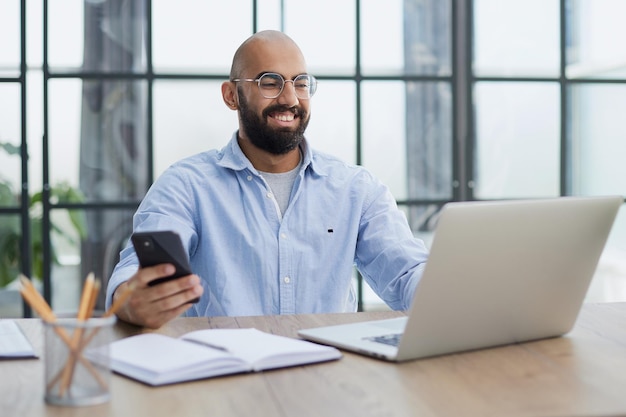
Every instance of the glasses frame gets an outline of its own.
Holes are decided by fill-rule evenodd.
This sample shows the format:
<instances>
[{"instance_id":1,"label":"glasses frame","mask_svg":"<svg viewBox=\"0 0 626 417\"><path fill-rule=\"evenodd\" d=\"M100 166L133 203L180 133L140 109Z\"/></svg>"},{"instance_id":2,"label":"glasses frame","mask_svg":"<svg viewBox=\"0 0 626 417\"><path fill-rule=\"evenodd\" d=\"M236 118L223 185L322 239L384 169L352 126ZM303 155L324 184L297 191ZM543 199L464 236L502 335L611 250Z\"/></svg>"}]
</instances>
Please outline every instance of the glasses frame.
<instances>
[{"instance_id":1,"label":"glasses frame","mask_svg":"<svg viewBox=\"0 0 626 417\"><path fill-rule=\"evenodd\" d=\"M282 93L287 82L291 82L294 87L294 92L297 98L307 100L313 97L317 89L318 80L313 75L307 74L301 74L296 76L292 79L285 79L281 74L277 73L268 72L255 79L249 78L238 78L229 80L232 82L256 82L260 93L264 98L273 99L279 97ZM263 90L261 86L261 78L268 76L277 76L282 80L282 84L278 93L274 95L268 95ZM302 77L306 77L311 81L311 85L309 88L310 94L306 97L302 97L299 93L298 89L295 88L295 81Z\"/></svg>"}]
</instances>

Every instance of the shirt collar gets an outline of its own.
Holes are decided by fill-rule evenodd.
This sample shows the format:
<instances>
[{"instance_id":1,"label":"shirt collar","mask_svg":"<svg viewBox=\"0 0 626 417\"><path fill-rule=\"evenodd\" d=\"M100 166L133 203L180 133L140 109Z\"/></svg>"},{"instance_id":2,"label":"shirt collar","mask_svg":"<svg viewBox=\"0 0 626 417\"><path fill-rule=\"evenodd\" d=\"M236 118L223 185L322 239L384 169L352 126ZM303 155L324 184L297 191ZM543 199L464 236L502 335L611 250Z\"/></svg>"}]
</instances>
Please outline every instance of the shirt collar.
<instances>
[{"instance_id":1,"label":"shirt collar","mask_svg":"<svg viewBox=\"0 0 626 417\"><path fill-rule=\"evenodd\" d=\"M232 136L228 144L220 151L221 155L221 159L218 161L218 165L227 168L237 171L248 169L253 172L257 172L245 155L238 144L237 135L238 131L235 131ZM325 176L326 175L325 171L318 161L317 163L312 150L309 145L307 140L305 138L300 146L303 158L301 170L304 170L310 167L312 171L321 176Z\"/></svg>"}]
</instances>

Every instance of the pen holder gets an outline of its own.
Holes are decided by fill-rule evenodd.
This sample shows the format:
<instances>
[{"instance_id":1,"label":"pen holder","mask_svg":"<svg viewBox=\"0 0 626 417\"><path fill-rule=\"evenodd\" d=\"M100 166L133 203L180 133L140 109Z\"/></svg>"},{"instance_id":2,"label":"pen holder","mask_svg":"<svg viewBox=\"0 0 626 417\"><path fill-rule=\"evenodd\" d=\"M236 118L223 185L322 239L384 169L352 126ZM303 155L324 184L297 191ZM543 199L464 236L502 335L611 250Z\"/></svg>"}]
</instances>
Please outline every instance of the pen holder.
<instances>
[{"instance_id":1,"label":"pen holder","mask_svg":"<svg viewBox=\"0 0 626 417\"><path fill-rule=\"evenodd\" d=\"M110 397L109 343L111 342L112 328L116 320L115 316L108 317L94 317L82 322L74 318L60 318L52 322L44 322L45 390L45 401L50 404L68 406L81 406L98 404L109 401Z\"/></svg>"}]
</instances>

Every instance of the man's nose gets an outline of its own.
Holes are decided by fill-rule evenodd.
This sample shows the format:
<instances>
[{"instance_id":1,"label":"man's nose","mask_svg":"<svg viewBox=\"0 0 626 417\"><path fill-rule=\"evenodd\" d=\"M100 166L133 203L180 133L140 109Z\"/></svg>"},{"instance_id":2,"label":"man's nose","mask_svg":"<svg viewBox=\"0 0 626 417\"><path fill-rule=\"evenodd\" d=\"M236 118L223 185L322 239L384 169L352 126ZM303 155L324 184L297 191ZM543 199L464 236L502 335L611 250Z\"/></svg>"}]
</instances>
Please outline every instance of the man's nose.
<instances>
[{"instance_id":1,"label":"man's nose","mask_svg":"<svg viewBox=\"0 0 626 417\"><path fill-rule=\"evenodd\" d=\"M295 93L294 80L286 80L284 84L283 89L277 99L279 103L291 107L295 106L299 104L299 100Z\"/></svg>"}]
</instances>

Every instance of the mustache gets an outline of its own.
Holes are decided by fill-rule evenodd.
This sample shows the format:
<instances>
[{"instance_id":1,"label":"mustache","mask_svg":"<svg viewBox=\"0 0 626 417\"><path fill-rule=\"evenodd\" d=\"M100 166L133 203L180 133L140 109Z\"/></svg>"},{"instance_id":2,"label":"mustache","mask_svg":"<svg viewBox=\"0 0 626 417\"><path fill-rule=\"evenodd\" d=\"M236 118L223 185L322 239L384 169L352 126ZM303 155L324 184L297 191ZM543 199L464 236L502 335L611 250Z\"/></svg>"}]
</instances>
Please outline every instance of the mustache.
<instances>
[{"instance_id":1,"label":"mustache","mask_svg":"<svg viewBox=\"0 0 626 417\"><path fill-rule=\"evenodd\" d=\"M304 117L307 113L298 106L294 106L290 107L285 105L274 105L264 109L262 113L264 117L268 117L271 113L284 112L289 112L293 113L297 117Z\"/></svg>"}]
</instances>

